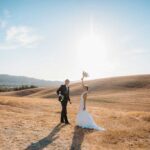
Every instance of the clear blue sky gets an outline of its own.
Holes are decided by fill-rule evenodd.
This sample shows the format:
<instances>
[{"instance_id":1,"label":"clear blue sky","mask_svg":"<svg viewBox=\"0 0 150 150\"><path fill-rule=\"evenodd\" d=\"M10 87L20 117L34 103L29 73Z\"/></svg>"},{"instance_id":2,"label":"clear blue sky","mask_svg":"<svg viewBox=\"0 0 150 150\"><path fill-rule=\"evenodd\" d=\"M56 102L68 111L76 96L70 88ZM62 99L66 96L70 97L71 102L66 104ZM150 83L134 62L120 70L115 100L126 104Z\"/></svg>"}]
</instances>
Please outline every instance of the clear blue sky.
<instances>
[{"instance_id":1,"label":"clear blue sky","mask_svg":"<svg viewBox=\"0 0 150 150\"><path fill-rule=\"evenodd\" d=\"M81 71L84 70L90 73L90 78L98 78L103 77L136 74L145 74L150 73L150 0L69 0L1 0L0 3L0 74L23 75L42 79L55 80L63 80L66 78L73 80L77 80L81 78Z\"/></svg>"}]
</instances>

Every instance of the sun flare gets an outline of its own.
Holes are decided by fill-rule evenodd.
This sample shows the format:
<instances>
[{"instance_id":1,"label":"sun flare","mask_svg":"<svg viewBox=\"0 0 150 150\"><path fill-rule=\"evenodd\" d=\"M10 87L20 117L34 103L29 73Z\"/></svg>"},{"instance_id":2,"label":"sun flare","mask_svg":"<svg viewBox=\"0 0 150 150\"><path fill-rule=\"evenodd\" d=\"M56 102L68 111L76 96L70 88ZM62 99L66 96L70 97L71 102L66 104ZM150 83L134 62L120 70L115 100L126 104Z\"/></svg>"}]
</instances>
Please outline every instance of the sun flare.
<instances>
[{"instance_id":1,"label":"sun flare","mask_svg":"<svg viewBox=\"0 0 150 150\"><path fill-rule=\"evenodd\" d=\"M80 38L78 46L78 58L81 65L83 67L86 69L89 69L94 67L101 66L102 68L103 64L106 64L107 62L107 50L106 41L104 36L102 36L92 33L85 35Z\"/></svg>"}]
</instances>

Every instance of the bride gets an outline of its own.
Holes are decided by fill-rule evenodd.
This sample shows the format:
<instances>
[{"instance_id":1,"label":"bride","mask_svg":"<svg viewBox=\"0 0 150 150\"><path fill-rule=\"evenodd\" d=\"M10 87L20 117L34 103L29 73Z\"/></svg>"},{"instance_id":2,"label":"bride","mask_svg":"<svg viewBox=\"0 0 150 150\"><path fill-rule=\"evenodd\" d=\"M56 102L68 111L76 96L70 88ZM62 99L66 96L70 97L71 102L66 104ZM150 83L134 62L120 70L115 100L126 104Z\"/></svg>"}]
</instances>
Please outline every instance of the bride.
<instances>
[{"instance_id":1,"label":"bride","mask_svg":"<svg viewBox=\"0 0 150 150\"><path fill-rule=\"evenodd\" d=\"M77 115L76 122L77 126L81 127L82 128L96 129L97 130L104 131L105 129L99 126L97 126L92 117L87 111L86 108L86 104L88 93L88 86L84 85L84 77L86 77L89 75L85 72L83 72L83 76L81 80L82 82L83 91L84 91L81 95L80 103L80 107L79 111Z\"/></svg>"}]
</instances>

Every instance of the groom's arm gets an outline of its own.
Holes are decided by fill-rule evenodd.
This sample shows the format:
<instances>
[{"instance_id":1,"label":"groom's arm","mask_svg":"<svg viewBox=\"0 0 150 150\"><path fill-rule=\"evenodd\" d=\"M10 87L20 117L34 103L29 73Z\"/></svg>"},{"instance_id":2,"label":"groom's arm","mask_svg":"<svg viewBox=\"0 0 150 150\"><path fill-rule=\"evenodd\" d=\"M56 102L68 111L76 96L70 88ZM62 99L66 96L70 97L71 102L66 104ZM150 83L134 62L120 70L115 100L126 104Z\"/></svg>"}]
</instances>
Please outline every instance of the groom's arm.
<instances>
[{"instance_id":1,"label":"groom's arm","mask_svg":"<svg viewBox=\"0 0 150 150\"><path fill-rule=\"evenodd\" d=\"M56 92L58 96L59 94L60 96L62 89L62 84L57 90Z\"/></svg>"},{"instance_id":2,"label":"groom's arm","mask_svg":"<svg viewBox=\"0 0 150 150\"><path fill-rule=\"evenodd\" d=\"M70 88L68 91L68 98L71 105L70 94Z\"/></svg>"}]
</instances>

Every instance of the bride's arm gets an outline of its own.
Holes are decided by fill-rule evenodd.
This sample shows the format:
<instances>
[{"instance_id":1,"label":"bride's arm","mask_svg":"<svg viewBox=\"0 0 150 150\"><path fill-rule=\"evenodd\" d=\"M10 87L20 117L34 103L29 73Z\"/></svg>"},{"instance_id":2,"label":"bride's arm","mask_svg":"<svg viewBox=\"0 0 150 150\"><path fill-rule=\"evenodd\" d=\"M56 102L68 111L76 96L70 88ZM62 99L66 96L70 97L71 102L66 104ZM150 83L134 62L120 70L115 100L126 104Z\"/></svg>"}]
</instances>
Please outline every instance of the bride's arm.
<instances>
[{"instance_id":1,"label":"bride's arm","mask_svg":"<svg viewBox=\"0 0 150 150\"><path fill-rule=\"evenodd\" d=\"M85 94L83 95L84 103L84 110L86 110L86 106L87 94Z\"/></svg>"},{"instance_id":2,"label":"bride's arm","mask_svg":"<svg viewBox=\"0 0 150 150\"><path fill-rule=\"evenodd\" d=\"M82 87L86 86L84 84L84 75L81 79L82 83Z\"/></svg>"}]
</instances>

